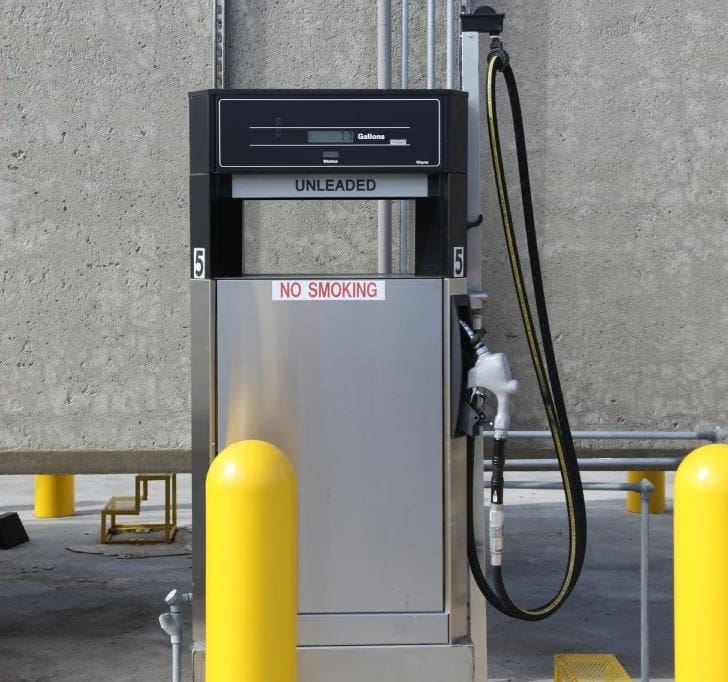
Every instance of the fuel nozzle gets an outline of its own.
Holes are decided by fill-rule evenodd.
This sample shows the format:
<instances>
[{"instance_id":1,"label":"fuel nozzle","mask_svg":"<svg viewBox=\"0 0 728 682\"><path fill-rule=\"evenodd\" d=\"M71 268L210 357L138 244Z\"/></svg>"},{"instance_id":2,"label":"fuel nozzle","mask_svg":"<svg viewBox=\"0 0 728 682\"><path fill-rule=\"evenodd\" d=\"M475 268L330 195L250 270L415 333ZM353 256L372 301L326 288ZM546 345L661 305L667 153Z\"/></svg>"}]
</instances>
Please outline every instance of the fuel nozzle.
<instances>
[{"instance_id":1,"label":"fuel nozzle","mask_svg":"<svg viewBox=\"0 0 728 682\"><path fill-rule=\"evenodd\" d=\"M510 396L518 390L518 382L512 378L506 356L502 353L492 353L468 324L460 319L460 324L470 342L476 357L474 365L468 372L468 389L477 392L489 391L497 397L497 410L494 422L494 434L491 481L491 501L489 513L489 552L492 566L502 566L504 515L503 500L505 457L505 443L510 422L510 413L509 408Z\"/></svg>"},{"instance_id":2,"label":"fuel nozzle","mask_svg":"<svg viewBox=\"0 0 728 682\"><path fill-rule=\"evenodd\" d=\"M469 339L476 357L474 365L469 371L467 381L469 390L486 390L495 395L497 402L497 410L493 425L495 438L501 440L507 438L507 433L510 423L510 412L509 408L510 396L518 390L519 386L518 382L512 378L507 358L504 353L492 353L468 324L462 320L458 321Z\"/></svg>"}]
</instances>

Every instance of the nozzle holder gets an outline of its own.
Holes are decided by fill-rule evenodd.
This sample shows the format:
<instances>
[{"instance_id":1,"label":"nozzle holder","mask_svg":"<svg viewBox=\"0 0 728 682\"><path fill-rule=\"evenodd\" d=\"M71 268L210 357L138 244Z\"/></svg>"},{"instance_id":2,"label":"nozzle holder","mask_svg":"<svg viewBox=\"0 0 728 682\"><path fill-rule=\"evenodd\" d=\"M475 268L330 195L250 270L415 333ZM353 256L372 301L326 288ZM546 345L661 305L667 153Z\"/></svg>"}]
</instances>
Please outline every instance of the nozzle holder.
<instances>
[{"instance_id":1,"label":"nozzle holder","mask_svg":"<svg viewBox=\"0 0 728 682\"><path fill-rule=\"evenodd\" d=\"M492 35L500 35L503 29L505 14L498 13L492 8L488 6L480 6L472 14L461 14L461 27L463 32L471 32L484 33Z\"/></svg>"}]
</instances>

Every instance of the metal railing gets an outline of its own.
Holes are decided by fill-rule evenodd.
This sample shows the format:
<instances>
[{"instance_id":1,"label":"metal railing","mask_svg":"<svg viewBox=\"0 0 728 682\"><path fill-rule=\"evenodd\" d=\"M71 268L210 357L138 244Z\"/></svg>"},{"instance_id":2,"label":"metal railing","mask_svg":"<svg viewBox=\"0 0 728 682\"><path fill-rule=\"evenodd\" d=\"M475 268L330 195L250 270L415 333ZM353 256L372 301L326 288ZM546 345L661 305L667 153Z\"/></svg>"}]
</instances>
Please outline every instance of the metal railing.
<instances>
[{"instance_id":1,"label":"metal railing","mask_svg":"<svg viewBox=\"0 0 728 682\"><path fill-rule=\"evenodd\" d=\"M650 629L649 620L649 500L654 487L646 478L639 483L593 482L583 482L583 490L594 491L628 491L640 493L640 619L640 656L641 682L649 682L649 670L650 666L649 651ZM505 483L505 487L511 489L529 489L560 490L562 486L561 482L521 481L511 481Z\"/></svg>"}]
</instances>

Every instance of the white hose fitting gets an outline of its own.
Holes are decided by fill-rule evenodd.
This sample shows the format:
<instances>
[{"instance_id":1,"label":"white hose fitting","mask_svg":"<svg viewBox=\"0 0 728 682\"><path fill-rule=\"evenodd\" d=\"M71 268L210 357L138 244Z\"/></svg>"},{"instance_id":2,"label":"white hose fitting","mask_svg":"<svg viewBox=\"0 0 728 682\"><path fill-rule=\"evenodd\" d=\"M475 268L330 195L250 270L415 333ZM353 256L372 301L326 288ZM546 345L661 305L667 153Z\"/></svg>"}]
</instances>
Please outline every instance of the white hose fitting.
<instances>
[{"instance_id":1,"label":"white hose fitting","mask_svg":"<svg viewBox=\"0 0 728 682\"><path fill-rule=\"evenodd\" d=\"M504 513L502 504L491 503L489 514L489 545L491 564L493 566L502 566L503 539Z\"/></svg>"}]
</instances>

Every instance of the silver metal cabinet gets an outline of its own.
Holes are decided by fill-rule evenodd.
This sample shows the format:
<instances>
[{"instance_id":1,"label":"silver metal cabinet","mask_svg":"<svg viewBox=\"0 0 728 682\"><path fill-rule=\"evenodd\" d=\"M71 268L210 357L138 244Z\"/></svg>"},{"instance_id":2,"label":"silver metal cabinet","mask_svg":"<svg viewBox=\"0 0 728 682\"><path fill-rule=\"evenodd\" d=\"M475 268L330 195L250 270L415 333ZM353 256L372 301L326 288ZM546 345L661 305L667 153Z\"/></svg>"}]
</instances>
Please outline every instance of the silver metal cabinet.
<instances>
[{"instance_id":1,"label":"silver metal cabinet","mask_svg":"<svg viewBox=\"0 0 728 682\"><path fill-rule=\"evenodd\" d=\"M197 418L201 450L206 433L217 452L238 439L270 440L288 454L296 467L299 490L299 677L302 682L410 681L473 680L474 657L468 617L468 577L465 548L465 439L450 439L450 295L464 292L465 282L436 278L384 278L384 301L279 301L272 296L275 278L218 279L213 297L207 290L196 297L198 334L209 333L214 342L214 378L197 369L203 383L194 388L198 412L208 396L210 418ZM195 590L198 604L204 595L204 565L195 569ZM203 643L205 622L195 617L196 642ZM195 524L204 523L204 509L197 500ZM195 668L201 670L202 657L198 651ZM216 423L216 443L208 427Z\"/></svg>"}]
</instances>

